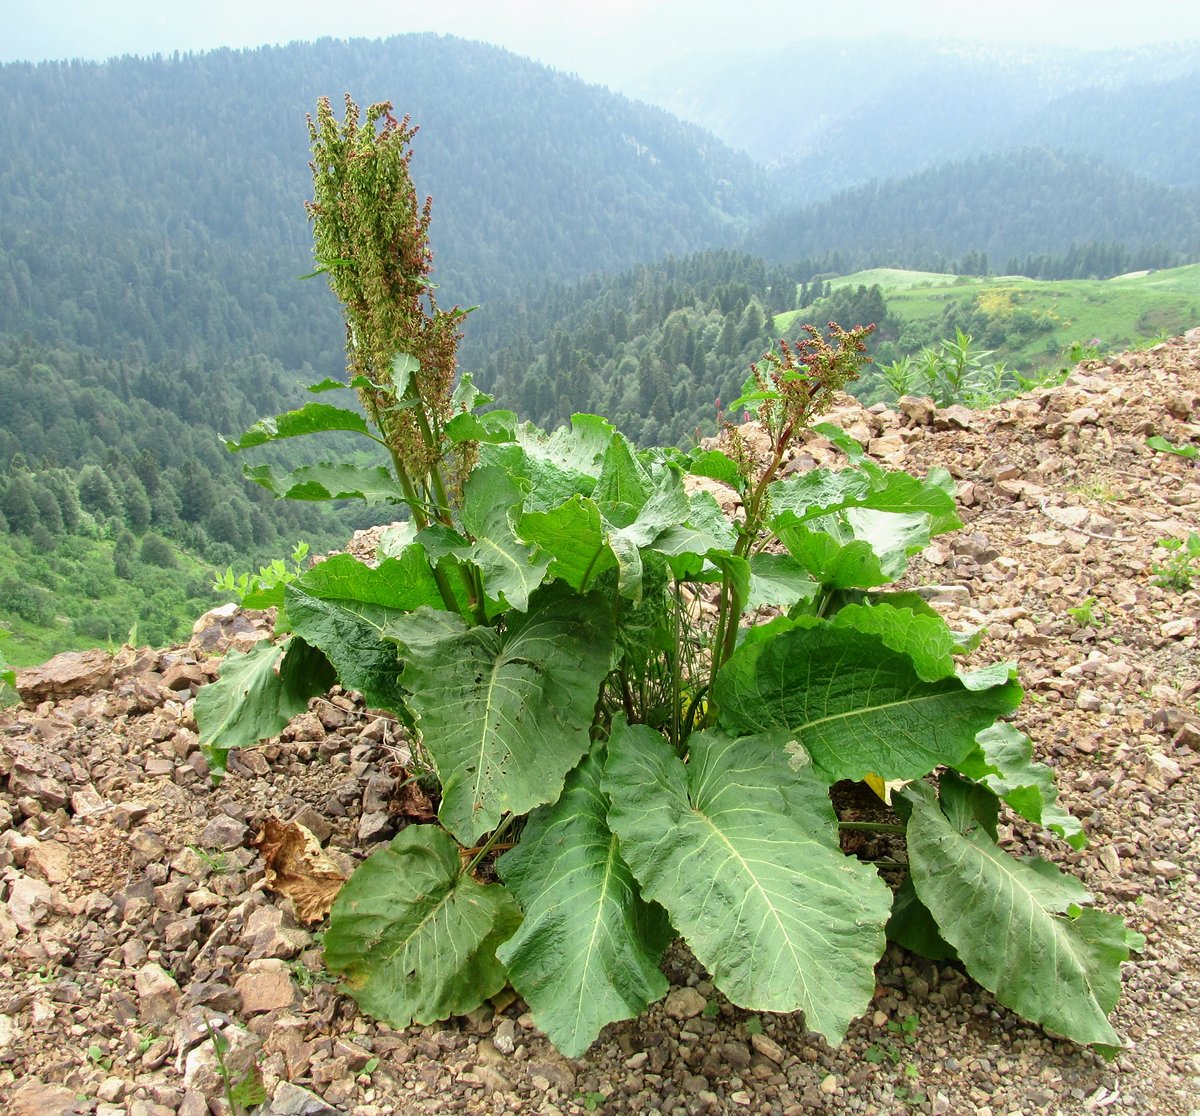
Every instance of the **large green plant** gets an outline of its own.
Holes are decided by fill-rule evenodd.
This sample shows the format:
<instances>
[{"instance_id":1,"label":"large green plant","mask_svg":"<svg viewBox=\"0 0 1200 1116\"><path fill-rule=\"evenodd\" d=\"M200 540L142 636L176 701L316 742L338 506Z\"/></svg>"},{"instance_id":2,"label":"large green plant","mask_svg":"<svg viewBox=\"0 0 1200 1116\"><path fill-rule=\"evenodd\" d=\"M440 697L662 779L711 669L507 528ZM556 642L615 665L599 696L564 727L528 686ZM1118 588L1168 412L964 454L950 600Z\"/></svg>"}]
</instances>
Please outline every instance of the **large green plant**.
<instances>
[{"instance_id":1,"label":"large green plant","mask_svg":"<svg viewBox=\"0 0 1200 1116\"><path fill-rule=\"evenodd\" d=\"M886 937L937 957L955 957L1006 1006L1108 1054L1121 1042L1106 1018L1118 997L1119 965L1135 942L1119 918L1090 908L1085 888L1043 860L1011 858L995 841L1001 803L1080 847L1080 826L1058 806L1048 767L1032 762L1030 741L1003 722L1022 696L1008 664L966 672L955 658L973 647L916 594L886 588L934 535L958 527L950 475L885 472L835 427L817 427L847 452L847 468L784 474L790 448L863 364L863 331L817 333L762 359L734 407L757 415L754 433L729 430L722 450L638 450L600 416L577 415L569 428L546 433L490 410L466 377L451 383L457 313L436 310L427 281L427 204L419 208L407 172L410 130L377 104L365 119L349 99L343 124L322 101L313 128L317 258L347 310L350 382L367 414L318 402L250 428L232 450L317 431L353 431L386 447L391 468L317 464L283 477L262 466L247 472L276 493L309 500L353 496L403 505L410 516L376 569L339 555L264 594L278 605L283 641L230 657L196 702L202 740L218 773L229 750L268 737L335 679L408 724L440 783L438 824L410 825L360 867L338 896L325 939L325 962L364 1009L398 1027L469 1011L510 982L563 1053L583 1053L607 1022L636 1016L668 988L658 966L668 941L681 934L728 998L750 1010L797 1011L833 1044L869 1006ZM887 835L906 871L896 899L877 867L842 851L842 831L867 826ZM877 819L840 820L830 789L850 779L893 791ZM738 508L730 518L710 492L723 486Z\"/></svg>"}]
</instances>

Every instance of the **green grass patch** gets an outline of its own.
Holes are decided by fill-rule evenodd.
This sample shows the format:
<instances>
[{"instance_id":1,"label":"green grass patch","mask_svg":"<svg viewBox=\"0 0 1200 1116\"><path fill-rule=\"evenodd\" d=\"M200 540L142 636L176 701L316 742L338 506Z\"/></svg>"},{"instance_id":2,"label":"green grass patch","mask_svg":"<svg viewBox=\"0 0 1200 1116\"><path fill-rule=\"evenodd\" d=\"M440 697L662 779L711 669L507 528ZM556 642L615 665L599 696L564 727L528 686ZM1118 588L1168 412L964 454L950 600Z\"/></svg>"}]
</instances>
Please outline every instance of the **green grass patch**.
<instances>
[{"instance_id":1,"label":"green grass patch","mask_svg":"<svg viewBox=\"0 0 1200 1116\"><path fill-rule=\"evenodd\" d=\"M1019 276L981 278L875 268L830 281L834 288L880 285L891 317L900 324L900 336L895 355L914 354L924 345L954 334L952 319L974 318L976 326L962 325L982 347L994 350L995 358L1026 374L1059 363L1062 354L1075 342L1092 343L1101 352L1133 347L1200 325L1200 263L1177 268L1134 273L1105 280L1034 280ZM801 321L824 321L824 299L806 309L776 316L775 327L784 334L793 333ZM979 310L988 318L990 336L981 336ZM1041 325L1036 331L1027 328L1031 317Z\"/></svg>"},{"instance_id":2,"label":"green grass patch","mask_svg":"<svg viewBox=\"0 0 1200 1116\"><path fill-rule=\"evenodd\" d=\"M122 645L133 631L138 643L162 646L187 637L195 618L224 599L211 590L212 567L187 552L172 547L175 564L169 569L142 561L136 553L119 560L115 541L68 535L56 537L52 552L39 551L26 537L0 534L0 570L9 571L0 575L0 624L13 633L4 643L4 656L13 667L33 666L63 651Z\"/></svg>"}]
</instances>

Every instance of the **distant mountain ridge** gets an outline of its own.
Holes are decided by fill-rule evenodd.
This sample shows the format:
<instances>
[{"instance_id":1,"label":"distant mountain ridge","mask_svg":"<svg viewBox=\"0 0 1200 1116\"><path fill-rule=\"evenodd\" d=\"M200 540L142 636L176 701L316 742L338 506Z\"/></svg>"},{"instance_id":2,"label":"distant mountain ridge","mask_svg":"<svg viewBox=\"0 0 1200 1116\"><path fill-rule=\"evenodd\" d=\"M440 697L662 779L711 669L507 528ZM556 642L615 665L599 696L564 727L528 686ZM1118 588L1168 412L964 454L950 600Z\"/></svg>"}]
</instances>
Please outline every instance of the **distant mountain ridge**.
<instances>
[{"instance_id":1,"label":"distant mountain ridge","mask_svg":"<svg viewBox=\"0 0 1200 1116\"><path fill-rule=\"evenodd\" d=\"M1035 145L1060 147L1096 154L1165 183L1200 185L1200 146L1196 145L1200 43L1093 52L881 37L855 40L812 40L742 55L713 55L643 77L636 94L706 128L778 172L782 187L800 200L817 200L866 181L906 175L951 159Z\"/></svg>"},{"instance_id":2,"label":"distant mountain ridge","mask_svg":"<svg viewBox=\"0 0 1200 1116\"><path fill-rule=\"evenodd\" d=\"M1082 242L1118 242L1131 248L1159 247L1185 260L1200 257L1200 188L1167 187L1109 165L1094 155L1028 148L1020 151L978 156L940 165L900 179L873 182L769 218L742 247L775 263L820 256L834 257L829 268L841 274L867 267L884 266L937 270L968 252L987 254L994 268L1004 267L1006 260L1031 254L1062 254Z\"/></svg>"}]
</instances>

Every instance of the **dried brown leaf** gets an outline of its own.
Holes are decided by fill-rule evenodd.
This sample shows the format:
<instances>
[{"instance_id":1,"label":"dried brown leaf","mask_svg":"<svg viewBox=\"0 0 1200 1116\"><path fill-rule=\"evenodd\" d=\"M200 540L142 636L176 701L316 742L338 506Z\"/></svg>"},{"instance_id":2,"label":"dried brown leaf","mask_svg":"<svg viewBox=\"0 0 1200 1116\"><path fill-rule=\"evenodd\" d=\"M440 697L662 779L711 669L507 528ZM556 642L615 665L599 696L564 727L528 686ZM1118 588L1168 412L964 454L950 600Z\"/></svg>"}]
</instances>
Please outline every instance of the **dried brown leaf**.
<instances>
[{"instance_id":1,"label":"dried brown leaf","mask_svg":"<svg viewBox=\"0 0 1200 1116\"><path fill-rule=\"evenodd\" d=\"M319 841L308 829L296 822L284 822L269 816L254 842L261 850L265 867L265 883L267 887L291 900L298 920L304 923L318 922L326 917L346 877L321 848Z\"/></svg>"}]
</instances>

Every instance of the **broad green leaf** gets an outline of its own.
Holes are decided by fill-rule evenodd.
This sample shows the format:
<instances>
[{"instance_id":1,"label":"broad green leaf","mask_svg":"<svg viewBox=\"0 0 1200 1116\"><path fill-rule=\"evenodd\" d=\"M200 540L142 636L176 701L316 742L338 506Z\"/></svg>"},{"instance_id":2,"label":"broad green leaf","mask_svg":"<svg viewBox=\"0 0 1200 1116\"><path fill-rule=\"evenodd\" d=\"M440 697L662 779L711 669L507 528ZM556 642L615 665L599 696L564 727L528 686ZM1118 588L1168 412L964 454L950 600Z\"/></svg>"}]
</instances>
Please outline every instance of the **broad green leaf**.
<instances>
[{"instance_id":1,"label":"broad green leaf","mask_svg":"<svg viewBox=\"0 0 1200 1116\"><path fill-rule=\"evenodd\" d=\"M558 507L544 512L527 512L520 517L516 530L522 540L539 548L551 557L549 575L562 579L578 591L593 583L595 577L616 565L616 560L608 545L598 509L592 500L577 494Z\"/></svg>"},{"instance_id":2,"label":"broad green leaf","mask_svg":"<svg viewBox=\"0 0 1200 1116\"><path fill-rule=\"evenodd\" d=\"M830 598L827 615L834 616L844 609L852 605L872 607L883 605L892 609L910 612L920 617L929 617L946 624L943 615L916 591L894 591L872 592L856 589L846 589L834 592ZM960 632L946 627L952 642L954 654L966 654L978 648L984 630L982 626Z\"/></svg>"},{"instance_id":3,"label":"broad green leaf","mask_svg":"<svg viewBox=\"0 0 1200 1116\"><path fill-rule=\"evenodd\" d=\"M466 846L494 828L507 811L519 815L558 798L565 776L590 747L589 733L600 684L611 668L614 648L613 623L609 603L597 593L581 596L566 591L557 583L534 594L526 614L510 613L507 630L488 627L467 628L458 617L424 610L394 621L389 632L405 649L406 663L402 679L423 740L438 769L443 795L439 819Z\"/></svg>"},{"instance_id":4,"label":"broad green leaf","mask_svg":"<svg viewBox=\"0 0 1200 1116\"><path fill-rule=\"evenodd\" d=\"M860 467L836 471L817 469L771 483L768 490L773 515L791 512L797 521L803 522L837 512L858 508L902 514L920 513L929 516L928 527L931 536L962 526L956 512L954 481L944 469L932 469L924 482L901 471L875 472Z\"/></svg>"},{"instance_id":5,"label":"broad green leaf","mask_svg":"<svg viewBox=\"0 0 1200 1116\"><path fill-rule=\"evenodd\" d=\"M810 601L819 587L809 575L807 568L790 556L760 553L750 558L750 577L749 594L745 607L748 612L760 607L771 606L787 610L802 601Z\"/></svg>"},{"instance_id":6,"label":"broad green leaf","mask_svg":"<svg viewBox=\"0 0 1200 1116\"><path fill-rule=\"evenodd\" d=\"M1109 1057L1121 1043L1106 1017L1116 1005L1120 990L1120 966L1137 942L1117 916L1080 907L1092 900L1083 885L1042 859L1016 860L1000 849L980 825L963 832L949 821L930 788L918 785L904 792L913 806L906 833L915 893L932 913L945 940L954 947L972 977L1015 1012L1077 1042L1095 1045Z\"/></svg>"},{"instance_id":7,"label":"broad green leaf","mask_svg":"<svg viewBox=\"0 0 1200 1116\"><path fill-rule=\"evenodd\" d=\"M732 551L737 541L736 531L711 493L703 491L689 494L687 520L665 530L652 542L652 549L667 558L668 565L677 579L689 580L700 578L706 569L712 571L707 557L710 553Z\"/></svg>"},{"instance_id":8,"label":"broad green leaf","mask_svg":"<svg viewBox=\"0 0 1200 1116\"><path fill-rule=\"evenodd\" d=\"M836 821L825 785L809 772L793 772L781 760L785 736L734 739L712 731L691 736L689 761L685 766L664 739L648 728L617 722L610 740L604 787L611 802L609 822L645 897L660 903L716 984L732 1001L750 1010L804 1011L807 1025L836 1045L852 1021L867 1009L875 987L874 966L882 952L891 893L871 868L843 855L838 847Z\"/></svg>"},{"instance_id":9,"label":"broad green leaf","mask_svg":"<svg viewBox=\"0 0 1200 1116\"><path fill-rule=\"evenodd\" d=\"M1172 443L1160 435L1155 435L1147 439L1146 443L1148 447L1161 452L1166 452L1190 459L1196 459L1200 454L1200 450L1194 445L1176 444Z\"/></svg>"},{"instance_id":10,"label":"broad green leaf","mask_svg":"<svg viewBox=\"0 0 1200 1116\"><path fill-rule=\"evenodd\" d=\"M475 539L470 546L455 552L457 557L474 563L482 572L484 589L488 597L522 611L527 608L530 594L542 583L551 561L551 556L520 540L516 535L513 520L520 515L522 494L511 478L499 468L484 466L475 468L465 486L461 516L463 528Z\"/></svg>"},{"instance_id":11,"label":"broad green leaf","mask_svg":"<svg viewBox=\"0 0 1200 1116\"><path fill-rule=\"evenodd\" d=\"M356 412L321 403L311 402L296 410L260 420L235 440L225 438L221 439L227 449L234 452L273 441L319 432L348 431L370 435L369 429L363 417Z\"/></svg>"},{"instance_id":12,"label":"broad green leaf","mask_svg":"<svg viewBox=\"0 0 1200 1116\"><path fill-rule=\"evenodd\" d=\"M344 464L322 463L309 466L303 466L279 476L269 465L247 466L242 470L245 476L280 498L319 501L358 498L372 502L403 503L406 499L403 490L385 466L365 467Z\"/></svg>"},{"instance_id":13,"label":"broad green leaf","mask_svg":"<svg viewBox=\"0 0 1200 1116\"><path fill-rule=\"evenodd\" d=\"M884 780L917 779L942 764L954 766L973 749L976 734L1016 707L1022 692L1016 684L1005 680L983 689L971 689L955 676L928 683L921 679L910 656L887 647L877 636L823 622L815 626L797 626L779 632L774 638L744 642L718 675L714 695L724 727L741 733L786 728L828 781L861 780L870 772Z\"/></svg>"},{"instance_id":14,"label":"broad green leaf","mask_svg":"<svg viewBox=\"0 0 1200 1116\"><path fill-rule=\"evenodd\" d=\"M710 478L727 485L736 492L741 492L745 482L736 463L720 450L709 450L698 453L687 465L688 472L692 475Z\"/></svg>"},{"instance_id":15,"label":"broad green leaf","mask_svg":"<svg viewBox=\"0 0 1200 1116\"><path fill-rule=\"evenodd\" d=\"M336 681L333 669L322 654L295 635L281 646L264 640L248 652L229 651L222 663L217 681L201 688L196 698L194 711L199 731L199 741L214 776L224 775L227 755L231 749L252 746L278 733L292 718L305 710L309 699L325 692Z\"/></svg>"},{"instance_id":16,"label":"broad green leaf","mask_svg":"<svg viewBox=\"0 0 1200 1116\"><path fill-rule=\"evenodd\" d=\"M955 674L956 666L953 656L960 646L945 621L937 614L919 613L885 604L869 605L848 605L839 610L832 619L833 625L876 635L888 648L910 655L919 678L930 683Z\"/></svg>"},{"instance_id":17,"label":"broad green leaf","mask_svg":"<svg viewBox=\"0 0 1200 1116\"><path fill-rule=\"evenodd\" d=\"M484 405L493 401L494 397L478 389L474 383L472 374L468 372L462 372L454 388L451 401L452 410L456 413L465 412L471 412ZM506 415L510 412L498 412Z\"/></svg>"},{"instance_id":18,"label":"broad green leaf","mask_svg":"<svg viewBox=\"0 0 1200 1116\"><path fill-rule=\"evenodd\" d=\"M854 466L863 470L873 477L881 477L884 472L881 466L867 458L862 444L833 423L823 422L812 425L812 431L822 436L844 452Z\"/></svg>"},{"instance_id":19,"label":"broad green leaf","mask_svg":"<svg viewBox=\"0 0 1200 1116\"><path fill-rule=\"evenodd\" d=\"M456 444L469 441L489 443L511 443L515 436L516 417L512 411L493 411L478 415L468 412L455 415L446 425L445 432L450 441Z\"/></svg>"},{"instance_id":20,"label":"broad green leaf","mask_svg":"<svg viewBox=\"0 0 1200 1116\"><path fill-rule=\"evenodd\" d=\"M775 518L771 526L791 555L820 585L831 588L865 588L885 584L893 580L899 571L884 569L879 556L869 541L838 536L835 523L823 521L823 526L815 529L790 519L790 512Z\"/></svg>"},{"instance_id":21,"label":"broad green leaf","mask_svg":"<svg viewBox=\"0 0 1200 1116\"><path fill-rule=\"evenodd\" d=\"M497 872L519 901L526 917L519 931L497 951L513 986L530 1005L537 1023L563 1055L581 1056L608 1022L635 1017L667 992L668 984L658 966L672 934L662 909L644 902L607 822L608 800L601 788L604 749L597 750L572 772L558 801L532 813L518 845L497 861Z\"/></svg>"},{"instance_id":22,"label":"broad green leaf","mask_svg":"<svg viewBox=\"0 0 1200 1116\"><path fill-rule=\"evenodd\" d=\"M439 563L445 558L456 558L459 553L469 547L469 540L451 527L439 522L435 522L416 532L415 540L424 550L431 562Z\"/></svg>"},{"instance_id":23,"label":"broad green leaf","mask_svg":"<svg viewBox=\"0 0 1200 1116\"><path fill-rule=\"evenodd\" d=\"M560 427L548 436L529 434L521 440L526 450L536 450L540 455L565 469L595 478L599 477L605 453L616 432L614 427L601 416L578 413L571 416L570 428ZM533 432L533 427L525 427L526 432Z\"/></svg>"},{"instance_id":24,"label":"broad green leaf","mask_svg":"<svg viewBox=\"0 0 1200 1116\"><path fill-rule=\"evenodd\" d=\"M516 444L484 444L480 446L480 465L500 467L525 490L525 511L546 511L559 506L574 495L590 495L595 488L605 450L615 433L614 428L600 417L587 415L574 415L570 429L560 428L549 436L527 422L515 430Z\"/></svg>"},{"instance_id":25,"label":"broad green leaf","mask_svg":"<svg viewBox=\"0 0 1200 1116\"><path fill-rule=\"evenodd\" d=\"M412 376L420 370L420 360L410 353L400 352L393 360L390 370L391 385L396 397L403 398L407 393Z\"/></svg>"},{"instance_id":26,"label":"broad green leaf","mask_svg":"<svg viewBox=\"0 0 1200 1116\"><path fill-rule=\"evenodd\" d=\"M651 495L651 480L646 470L636 458L625 436L618 433L613 436L606 448L600 473L593 495L605 519L618 528L630 525Z\"/></svg>"},{"instance_id":27,"label":"broad green leaf","mask_svg":"<svg viewBox=\"0 0 1200 1116\"><path fill-rule=\"evenodd\" d=\"M879 557L882 568L896 578L902 575L906 567L908 557L921 551L928 545L930 538L930 518L924 511L903 513L864 508L846 510L843 515L850 528L854 539L868 542Z\"/></svg>"},{"instance_id":28,"label":"broad green leaf","mask_svg":"<svg viewBox=\"0 0 1200 1116\"><path fill-rule=\"evenodd\" d=\"M399 682L400 665L395 644L384 636L389 622L422 606L444 607L437 585L421 547L407 547L398 558L389 558L373 569L349 555L336 555L316 565L287 587L284 600L293 629L311 644L321 649L334 667L343 686L362 692L366 705L401 713L405 705Z\"/></svg>"},{"instance_id":29,"label":"broad green leaf","mask_svg":"<svg viewBox=\"0 0 1200 1116\"><path fill-rule=\"evenodd\" d=\"M913 952L930 960L955 959L957 955L953 947L942 938L934 918L918 897L912 883L911 875L907 875L894 896L891 914L886 929L888 939Z\"/></svg>"},{"instance_id":30,"label":"broad green leaf","mask_svg":"<svg viewBox=\"0 0 1200 1116\"><path fill-rule=\"evenodd\" d=\"M342 978L343 986L364 1011L398 1029L415 1022L424 1025L471 1011L504 987L507 975L494 952L515 931L522 917L517 904L501 885L483 885L461 871L458 846L436 825L409 825L386 847L372 854L343 886L334 903L324 942L324 961L330 972Z\"/></svg>"},{"instance_id":31,"label":"broad green leaf","mask_svg":"<svg viewBox=\"0 0 1200 1116\"><path fill-rule=\"evenodd\" d=\"M984 784L1022 817L1046 827L1077 849L1085 848L1087 840L1079 821L1061 807L1052 769L1045 764L1033 762L1033 742L1010 724L998 724L981 732L976 738L978 747L956 765L963 774Z\"/></svg>"},{"instance_id":32,"label":"broad green leaf","mask_svg":"<svg viewBox=\"0 0 1200 1116\"><path fill-rule=\"evenodd\" d=\"M622 526L612 527L611 515L617 515L617 523L621 523L634 505L621 502L603 502L605 477L597 487L597 501L606 524L613 528L608 531L607 540L618 566L618 585L621 594L636 601L640 599L642 590L643 549L651 546L666 531L683 523L689 517L691 506L677 469L664 467L656 476L649 476L632 457L623 439L614 439L609 453L618 461L615 471L620 471L627 459L635 468L632 474L638 485L636 490L642 502L637 508L632 521ZM626 483L618 478L613 484Z\"/></svg>"},{"instance_id":33,"label":"broad green leaf","mask_svg":"<svg viewBox=\"0 0 1200 1116\"><path fill-rule=\"evenodd\" d=\"M343 389L347 389L349 385L344 382L331 377L327 377L319 382L308 386L305 390L313 394L317 394L332 390Z\"/></svg>"}]
</instances>

